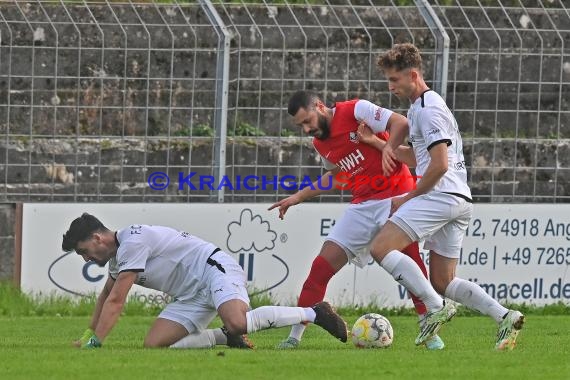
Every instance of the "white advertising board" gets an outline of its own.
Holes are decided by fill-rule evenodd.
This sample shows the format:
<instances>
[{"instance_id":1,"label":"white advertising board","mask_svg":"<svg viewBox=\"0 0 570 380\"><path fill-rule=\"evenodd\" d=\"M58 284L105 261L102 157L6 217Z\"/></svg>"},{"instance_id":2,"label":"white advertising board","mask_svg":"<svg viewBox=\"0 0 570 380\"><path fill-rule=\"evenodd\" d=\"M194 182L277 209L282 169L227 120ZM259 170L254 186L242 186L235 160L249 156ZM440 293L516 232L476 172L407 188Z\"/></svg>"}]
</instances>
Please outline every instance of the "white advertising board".
<instances>
[{"instance_id":1,"label":"white advertising board","mask_svg":"<svg viewBox=\"0 0 570 380\"><path fill-rule=\"evenodd\" d=\"M245 270L253 292L268 292L273 299L283 304L294 304L312 263L335 220L341 216L346 205L338 204L302 204L289 209L284 221L277 218L277 211L269 212L266 204L30 204L24 204L23 213L21 287L28 292L83 294L99 291L105 281L106 269L84 261L74 253L66 254L61 251L61 241L72 220L85 211L95 215L110 229L120 229L132 224L167 225L190 233L212 242L235 257ZM570 205L511 205L477 204L465 240L457 272L459 276L476 282L495 298L502 301L540 305L570 301ZM337 305L362 304L374 303L386 306L411 306L404 289L376 264L372 263L362 270L349 264L333 278L328 288L326 298ZM142 288L137 287L135 291L148 295ZM429 263L429 255L424 254L425 262Z\"/></svg>"}]
</instances>

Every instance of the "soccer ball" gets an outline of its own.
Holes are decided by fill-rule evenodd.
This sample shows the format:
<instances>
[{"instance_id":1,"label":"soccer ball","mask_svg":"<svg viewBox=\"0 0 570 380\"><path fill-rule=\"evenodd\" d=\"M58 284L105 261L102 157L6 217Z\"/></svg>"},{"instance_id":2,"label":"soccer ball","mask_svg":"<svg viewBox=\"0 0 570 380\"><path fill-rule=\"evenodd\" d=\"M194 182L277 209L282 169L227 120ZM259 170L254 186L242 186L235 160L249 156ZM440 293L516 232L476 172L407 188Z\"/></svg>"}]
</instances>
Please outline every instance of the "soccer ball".
<instances>
[{"instance_id":1,"label":"soccer ball","mask_svg":"<svg viewBox=\"0 0 570 380\"><path fill-rule=\"evenodd\" d=\"M369 313L360 317L354 324L351 334L354 345L359 348L387 348L393 343L393 330L391 324L387 318L379 314L373 313Z\"/></svg>"}]
</instances>

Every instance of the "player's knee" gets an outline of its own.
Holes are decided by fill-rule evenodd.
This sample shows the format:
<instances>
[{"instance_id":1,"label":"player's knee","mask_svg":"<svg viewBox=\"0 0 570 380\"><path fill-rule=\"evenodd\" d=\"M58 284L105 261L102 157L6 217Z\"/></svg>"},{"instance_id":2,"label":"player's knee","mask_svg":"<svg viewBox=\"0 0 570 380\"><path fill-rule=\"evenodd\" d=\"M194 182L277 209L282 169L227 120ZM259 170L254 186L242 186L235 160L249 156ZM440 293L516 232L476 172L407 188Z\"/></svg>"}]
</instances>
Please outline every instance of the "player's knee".
<instances>
[{"instance_id":1,"label":"player's knee","mask_svg":"<svg viewBox=\"0 0 570 380\"><path fill-rule=\"evenodd\" d=\"M389 237L385 237L382 232L374 238L370 247L370 252L372 257L379 263L383 260L386 255L393 249L390 243Z\"/></svg>"},{"instance_id":2,"label":"player's knee","mask_svg":"<svg viewBox=\"0 0 570 380\"><path fill-rule=\"evenodd\" d=\"M237 299L233 299L222 304L218 309L218 314L229 334L234 335L239 335L247 333L247 319L246 315L250 306L245 302Z\"/></svg>"},{"instance_id":3,"label":"player's knee","mask_svg":"<svg viewBox=\"0 0 570 380\"><path fill-rule=\"evenodd\" d=\"M247 320L245 315L238 314L234 314L224 318L222 318L222 321L229 334L234 335L241 335L247 333Z\"/></svg>"},{"instance_id":4,"label":"player's knee","mask_svg":"<svg viewBox=\"0 0 570 380\"><path fill-rule=\"evenodd\" d=\"M378 243L380 244L375 244L370 247L370 253L373 259L379 264L381 263L381 262L387 254L388 252L385 247L382 244Z\"/></svg>"},{"instance_id":5,"label":"player's knee","mask_svg":"<svg viewBox=\"0 0 570 380\"><path fill-rule=\"evenodd\" d=\"M230 335L239 335L246 334L247 332L247 324L245 320L243 321L237 321L232 320L224 322L224 325Z\"/></svg>"},{"instance_id":6,"label":"player's knee","mask_svg":"<svg viewBox=\"0 0 570 380\"><path fill-rule=\"evenodd\" d=\"M157 348L166 347L166 345L162 342L160 340L154 339L150 337L146 337L144 343L144 348Z\"/></svg>"}]
</instances>

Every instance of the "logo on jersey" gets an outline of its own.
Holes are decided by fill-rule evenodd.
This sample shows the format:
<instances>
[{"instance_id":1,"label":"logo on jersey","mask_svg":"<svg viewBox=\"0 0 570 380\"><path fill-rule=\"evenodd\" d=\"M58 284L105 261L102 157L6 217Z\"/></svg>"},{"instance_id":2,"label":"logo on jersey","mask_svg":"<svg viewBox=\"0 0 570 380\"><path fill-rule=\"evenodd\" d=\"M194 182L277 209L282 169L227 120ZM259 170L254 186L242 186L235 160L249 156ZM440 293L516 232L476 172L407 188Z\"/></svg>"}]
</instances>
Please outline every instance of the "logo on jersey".
<instances>
[{"instance_id":1,"label":"logo on jersey","mask_svg":"<svg viewBox=\"0 0 570 380\"><path fill-rule=\"evenodd\" d=\"M440 132L440 129L438 128L433 128L427 132L427 134L428 136L436 134Z\"/></svg>"},{"instance_id":2,"label":"logo on jersey","mask_svg":"<svg viewBox=\"0 0 570 380\"><path fill-rule=\"evenodd\" d=\"M351 132L349 132L349 141L353 143L359 143L359 139L357 133L353 131Z\"/></svg>"},{"instance_id":3,"label":"logo on jersey","mask_svg":"<svg viewBox=\"0 0 570 380\"><path fill-rule=\"evenodd\" d=\"M464 160L459 162L455 162L453 166L454 166L455 170L465 170L466 168Z\"/></svg>"},{"instance_id":4,"label":"logo on jersey","mask_svg":"<svg viewBox=\"0 0 570 380\"><path fill-rule=\"evenodd\" d=\"M375 111L375 115L374 118L376 121L380 121L381 117L382 109L379 107L377 107Z\"/></svg>"}]
</instances>

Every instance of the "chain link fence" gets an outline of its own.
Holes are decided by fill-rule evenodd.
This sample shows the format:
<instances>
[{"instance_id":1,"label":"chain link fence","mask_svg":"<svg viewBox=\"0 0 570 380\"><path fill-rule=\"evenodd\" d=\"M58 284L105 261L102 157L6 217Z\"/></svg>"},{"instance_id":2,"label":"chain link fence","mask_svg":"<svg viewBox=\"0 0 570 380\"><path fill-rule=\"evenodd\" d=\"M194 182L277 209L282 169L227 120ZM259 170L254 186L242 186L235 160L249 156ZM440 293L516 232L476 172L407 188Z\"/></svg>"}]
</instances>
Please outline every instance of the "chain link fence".
<instances>
[{"instance_id":1,"label":"chain link fence","mask_svg":"<svg viewBox=\"0 0 570 380\"><path fill-rule=\"evenodd\" d=\"M211 2L124 2L2 1L0 7L0 197L2 201L95 202L270 202L295 191L295 182L324 173L309 140L291 122L286 110L289 96L298 89L315 90L328 104L357 96L404 113L408 106L389 94L386 81L376 67L376 56L396 43L412 42L421 47L426 64L426 79L443 92L461 127L473 194L477 200L495 202L567 202L570 198L570 121L570 9L563 0L507 1L432 1L428 2L448 38L448 43L424 15L427 0L411 2L407 5L381 0L326 0L306 2ZM321 196L317 201L346 201L350 195L333 193Z\"/></svg>"}]
</instances>

